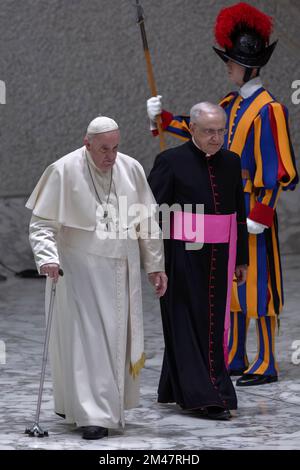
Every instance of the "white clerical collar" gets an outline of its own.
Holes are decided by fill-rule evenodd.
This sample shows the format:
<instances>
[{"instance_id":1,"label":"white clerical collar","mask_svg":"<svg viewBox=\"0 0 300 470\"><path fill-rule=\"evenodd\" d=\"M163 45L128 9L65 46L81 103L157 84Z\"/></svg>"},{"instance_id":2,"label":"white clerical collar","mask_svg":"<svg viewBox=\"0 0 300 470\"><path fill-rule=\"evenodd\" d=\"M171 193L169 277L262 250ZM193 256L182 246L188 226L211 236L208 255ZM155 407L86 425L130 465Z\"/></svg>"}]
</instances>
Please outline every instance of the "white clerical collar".
<instances>
[{"instance_id":1,"label":"white clerical collar","mask_svg":"<svg viewBox=\"0 0 300 470\"><path fill-rule=\"evenodd\" d=\"M203 153L204 153L202 149L198 146L194 139L194 137L192 137L192 140L195 146ZM212 156L209 154L205 154L205 156L209 158L210 157Z\"/></svg>"},{"instance_id":2,"label":"white clerical collar","mask_svg":"<svg viewBox=\"0 0 300 470\"><path fill-rule=\"evenodd\" d=\"M200 148L195 141L194 137L192 135L192 140L195 146L200 150L202 150Z\"/></svg>"},{"instance_id":3,"label":"white clerical collar","mask_svg":"<svg viewBox=\"0 0 300 470\"><path fill-rule=\"evenodd\" d=\"M262 87L262 82L260 77L256 77L247 82L240 88L239 93L244 99L248 98L255 93L258 89Z\"/></svg>"}]
</instances>

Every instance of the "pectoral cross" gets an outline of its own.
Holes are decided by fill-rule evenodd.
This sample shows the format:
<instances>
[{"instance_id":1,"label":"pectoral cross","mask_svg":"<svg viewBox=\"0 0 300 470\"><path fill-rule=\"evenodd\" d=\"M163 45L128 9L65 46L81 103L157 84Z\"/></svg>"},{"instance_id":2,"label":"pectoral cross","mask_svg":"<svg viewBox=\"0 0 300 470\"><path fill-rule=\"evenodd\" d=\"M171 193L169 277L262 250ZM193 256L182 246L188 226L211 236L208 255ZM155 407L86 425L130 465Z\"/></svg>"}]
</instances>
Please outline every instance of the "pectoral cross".
<instances>
[{"instance_id":1,"label":"pectoral cross","mask_svg":"<svg viewBox=\"0 0 300 470\"><path fill-rule=\"evenodd\" d=\"M103 222L105 223L107 231L109 230L109 224L113 222L113 220L111 216L110 218L107 210L104 210L103 218Z\"/></svg>"}]
</instances>

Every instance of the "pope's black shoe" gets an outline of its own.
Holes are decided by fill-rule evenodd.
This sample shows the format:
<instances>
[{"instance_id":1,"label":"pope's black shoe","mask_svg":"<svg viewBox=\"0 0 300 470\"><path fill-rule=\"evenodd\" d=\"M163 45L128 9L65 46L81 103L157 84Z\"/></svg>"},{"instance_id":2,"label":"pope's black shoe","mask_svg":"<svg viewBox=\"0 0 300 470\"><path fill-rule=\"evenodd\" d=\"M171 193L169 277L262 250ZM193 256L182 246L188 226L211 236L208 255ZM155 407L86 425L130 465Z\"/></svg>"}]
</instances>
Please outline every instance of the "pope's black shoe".
<instances>
[{"instance_id":1,"label":"pope's black shoe","mask_svg":"<svg viewBox=\"0 0 300 470\"><path fill-rule=\"evenodd\" d=\"M109 429L98 426L86 426L81 429L83 429L82 438L85 439L93 440L94 439L100 439L105 437L108 436L108 430Z\"/></svg>"},{"instance_id":2,"label":"pope's black shoe","mask_svg":"<svg viewBox=\"0 0 300 470\"><path fill-rule=\"evenodd\" d=\"M64 414L60 414L62 413L55 412L55 414L64 419L66 418L66 415Z\"/></svg>"},{"instance_id":3,"label":"pope's black shoe","mask_svg":"<svg viewBox=\"0 0 300 470\"><path fill-rule=\"evenodd\" d=\"M269 375L249 374L244 374L236 381L236 385L239 386L255 386L260 385L267 384L278 381L278 376L276 375Z\"/></svg>"}]
</instances>

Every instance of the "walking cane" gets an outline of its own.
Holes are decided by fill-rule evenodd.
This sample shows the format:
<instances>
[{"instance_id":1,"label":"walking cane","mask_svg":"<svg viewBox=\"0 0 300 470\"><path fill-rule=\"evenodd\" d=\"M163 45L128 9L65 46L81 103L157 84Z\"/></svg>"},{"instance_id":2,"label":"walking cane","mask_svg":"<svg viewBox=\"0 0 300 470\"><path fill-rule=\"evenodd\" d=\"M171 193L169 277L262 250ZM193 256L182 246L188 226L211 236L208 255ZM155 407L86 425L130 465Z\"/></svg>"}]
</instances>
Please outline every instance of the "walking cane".
<instances>
[{"instance_id":1,"label":"walking cane","mask_svg":"<svg viewBox=\"0 0 300 470\"><path fill-rule=\"evenodd\" d=\"M45 374L48 352L49 343L51 328L53 312L54 303L56 292L56 282L52 281L50 300L49 306L45 337L43 354L41 374L40 378L39 391L36 412L35 416L35 420L31 428L25 428L25 434L27 434L31 437L48 437L48 431L44 431L41 427L39 423L41 406ZM59 275L63 277L63 270L59 268Z\"/></svg>"}]
</instances>

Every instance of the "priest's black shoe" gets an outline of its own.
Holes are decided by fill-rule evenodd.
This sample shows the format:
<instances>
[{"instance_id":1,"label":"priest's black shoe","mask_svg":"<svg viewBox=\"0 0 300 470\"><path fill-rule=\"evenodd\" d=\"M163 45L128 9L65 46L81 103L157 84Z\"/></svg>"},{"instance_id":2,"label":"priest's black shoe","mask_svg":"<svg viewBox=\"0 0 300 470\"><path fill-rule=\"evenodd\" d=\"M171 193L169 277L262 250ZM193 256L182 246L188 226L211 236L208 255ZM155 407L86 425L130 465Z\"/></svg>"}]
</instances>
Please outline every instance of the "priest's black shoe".
<instances>
[{"instance_id":1,"label":"priest's black shoe","mask_svg":"<svg viewBox=\"0 0 300 470\"><path fill-rule=\"evenodd\" d=\"M249 374L244 374L236 381L236 385L239 386L255 386L260 385L267 384L278 381L278 376L276 375L269 375Z\"/></svg>"},{"instance_id":2,"label":"priest's black shoe","mask_svg":"<svg viewBox=\"0 0 300 470\"><path fill-rule=\"evenodd\" d=\"M83 429L82 438L91 440L104 438L104 437L108 436L108 430L109 429L98 426L86 426L81 429Z\"/></svg>"},{"instance_id":3,"label":"priest's black shoe","mask_svg":"<svg viewBox=\"0 0 300 470\"><path fill-rule=\"evenodd\" d=\"M207 408L198 408L196 409L192 409L191 411L198 417L206 417L207 415Z\"/></svg>"},{"instance_id":4,"label":"priest's black shoe","mask_svg":"<svg viewBox=\"0 0 300 470\"><path fill-rule=\"evenodd\" d=\"M215 420L222 420L226 421L230 420L232 416L229 410L221 408L222 407L213 406L211 407L207 407L206 410L205 418Z\"/></svg>"}]
</instances>

